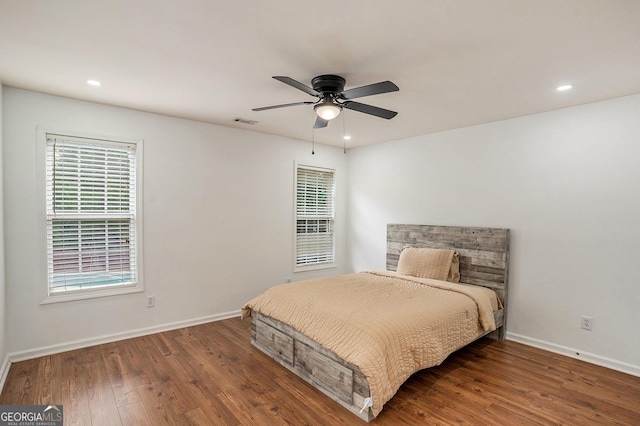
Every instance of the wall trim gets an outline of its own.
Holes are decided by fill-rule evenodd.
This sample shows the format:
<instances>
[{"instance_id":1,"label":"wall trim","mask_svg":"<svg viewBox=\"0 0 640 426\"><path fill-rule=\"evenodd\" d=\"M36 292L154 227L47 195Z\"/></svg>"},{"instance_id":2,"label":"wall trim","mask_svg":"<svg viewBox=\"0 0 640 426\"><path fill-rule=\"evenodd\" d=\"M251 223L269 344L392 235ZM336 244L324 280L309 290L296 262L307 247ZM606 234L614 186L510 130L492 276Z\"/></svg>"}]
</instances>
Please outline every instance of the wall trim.
<instances>
[{"instance_id":1,"label":"wall trim","mask_svg":"<svg viewBox=\"0 0 640 426\"><path fill-rule=\"evenodd\" d=\"M198 325L210 322L219 321L241 316L239 310L196 318L188 320L174 322L156 326L142 328L120 333L116 333L85 339L20 351L7 354L3 362L0 372L0 393L2 390L12 363L69 351L127 339L137 337Z\"/></svg>"},{"instance_id":2,"label":"wall trim","mask_svg":"<svg viewBox=\"0 0 640 426\"><path fill-rule=\"evenodd\" d=\"M640 378L640 366L630 364L620 361L568 347L525 336L514 333L507 332L506 339L512 341L541 349L590 363L635 376Z\"/></svg>"},{"instance_id":3,"label":"wall trim","mask_svg":"<svg viewBox=\"0 0 640 426\"><path fill-rule=\"evenodd\" d=\"M157 326L143 328L121 333L117 333L38 348L10 353L6 355L0 368L0 392L2 391L10 368L11 363L88 347L157 333L217 321L228 319L241 316L239 311L231 311L229 312L201 317L189 320L174 322ZM512 341L573 358L635 376L640 378L640 366L630 364L594 354L510 332L506 332L506 339Z\"/></svg>"},{"instance_id":4,"label":"wall trim","mask_svg":"<svg viewBox=\"0 0 640 426\"><path fill-rule=\"evenodd\" d=\"M0 368L0 393L2 392L9 370L10 366L9 355L7 354L4 359L1 367Z\"/></svg>"}]
</instances>

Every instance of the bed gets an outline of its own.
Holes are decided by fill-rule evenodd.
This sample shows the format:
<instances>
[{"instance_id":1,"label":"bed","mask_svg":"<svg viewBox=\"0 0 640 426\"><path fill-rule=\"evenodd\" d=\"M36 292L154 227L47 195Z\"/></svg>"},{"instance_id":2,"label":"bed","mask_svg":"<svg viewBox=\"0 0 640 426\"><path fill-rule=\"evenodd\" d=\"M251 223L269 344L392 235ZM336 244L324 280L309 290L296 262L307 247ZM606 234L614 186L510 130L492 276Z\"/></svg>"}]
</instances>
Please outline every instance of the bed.
<instances>
[{"instance_id":1,"label":"bed","mask_svg":"<svg viewBox=\"0 0 640 426\"><path fill-rule=\"evenodd\" d=\"M372 421L405 380L415 372L441 363L450 353L483 336L503 341L506 332L509 246L509 229L391 224L387 227L387 271L370 271L275 286L243 306L243 317L252 316L251 341L254 346L364 420ZM437 279L415 276L407 259L424 252L435 252L439 254L456 252L449 262L458 261L459 285L448 281L456 281L453 267L444 269L438 264Z\"/></svg>"}]
</instances>

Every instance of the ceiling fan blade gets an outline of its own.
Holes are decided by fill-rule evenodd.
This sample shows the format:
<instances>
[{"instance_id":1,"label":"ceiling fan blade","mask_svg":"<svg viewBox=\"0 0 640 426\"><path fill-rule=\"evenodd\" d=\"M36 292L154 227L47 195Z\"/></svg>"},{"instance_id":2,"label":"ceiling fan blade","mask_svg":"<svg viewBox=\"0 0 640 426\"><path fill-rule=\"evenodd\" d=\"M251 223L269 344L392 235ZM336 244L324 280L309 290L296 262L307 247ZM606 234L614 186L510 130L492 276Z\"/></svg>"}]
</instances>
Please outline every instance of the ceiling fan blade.
<instances>
[{"instance_id":1,"label":"ceiling fan blade","mask_svg":"<svg viewBox=\"0 0 640 426\"><path fill-rule=\"evenodd\" d=\"M327 127L328 123L328 121L318 116L317 115L316 120L314 125L314 129L324 128Z\"/></svg>"},{"instance_id":2,"label":"ceiling fan blade","mask_svg":"<svg viewBox=\"0 0 640 426\"><path fill-rule=\"evenodd\" d=\"M300 90L310 95L315 96L321 96L317 91L293 79L289 77L283 76L273 76L273 78Z\"/></svg>"},{"instance_id":3,"label":"ceiling fan blade","mask_svg":"<svg viewBox=\"0 0 640 426\"><path fill-rule=\"evenodd\" d=\"M342 104L344 108L376 116L381 118L390 119L396 116L397 112L373 106L353 101L349 101Z\"/></svg>"},{"instance_id":4,"label":"ceiling fan blade","mask_svg":"<svg viewBox=\"0 0 640 426\"><path fill-rule=\"evenodd\" d=\"M316 102L309 101L305 101L307 102L300 102L284 104L269 106L257 108L253 108L252 111L261 111L280 108L295 106L302 105L314 104Z\"/></svg>"},{"instance_id":5,"label":"ceiling fan blade","mask_svg":"<svg viewBox=\"0 0 640 426\"><path fill-rule=\"evenodd\" d=\"M341 97L345 99L351 99L368 96L385 93L396 91L400 90L395 84L389 81L385 81L365 86L363 86L347 90L342 92Z\"/></svg>"}]
</instances>

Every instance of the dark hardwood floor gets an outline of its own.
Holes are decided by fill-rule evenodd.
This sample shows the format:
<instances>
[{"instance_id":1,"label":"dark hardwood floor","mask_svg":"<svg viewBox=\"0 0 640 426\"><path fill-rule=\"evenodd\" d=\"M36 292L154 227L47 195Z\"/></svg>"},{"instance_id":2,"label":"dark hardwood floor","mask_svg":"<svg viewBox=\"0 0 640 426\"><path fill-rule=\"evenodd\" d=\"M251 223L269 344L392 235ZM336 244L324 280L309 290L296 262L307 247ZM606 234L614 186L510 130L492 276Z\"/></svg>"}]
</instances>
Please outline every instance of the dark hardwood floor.
<instances>
[{"instance_id":1,"label":"dark hardwood floor","mask_svg":"<svg viewBox=\"0 0 640 426\"><path fill-rule=\"evenodd\" d=\"M221 321L34 359L13 364L0 398L0 404L64 404L65 425L162 425L166 424L219 425L360 425L365 423L254 348L250 344L249 320L230 319ZM498 342L482 339L451 355L441 366L418 372L405 383L372 424L386 425L407 424L502 424L506 425L551 424L585 425L619 424L640 425L640 378L617 372L512 342Z\"/></svg>"}]
</instances>

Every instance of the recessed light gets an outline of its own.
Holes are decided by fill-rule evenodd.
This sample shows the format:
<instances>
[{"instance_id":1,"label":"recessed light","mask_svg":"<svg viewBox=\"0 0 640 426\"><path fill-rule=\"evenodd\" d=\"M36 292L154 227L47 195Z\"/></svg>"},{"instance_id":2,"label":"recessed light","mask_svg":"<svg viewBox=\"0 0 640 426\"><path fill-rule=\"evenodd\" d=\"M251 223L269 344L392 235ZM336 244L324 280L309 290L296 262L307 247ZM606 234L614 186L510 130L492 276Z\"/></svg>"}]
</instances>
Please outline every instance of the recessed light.
<instances>
[{"instance_id":1,"label":"recessed light","mask_svg":"<svg viewBox=\"0 0 640 426\"><path fill-rule=\"evenodd\" d=\"M344 135L343 138L345 140L350 140L351 138L352 137L348 135Z\"/></svg>"},{"instance_id":2,"label":"recessed light","mask_svg":"<svg viewBox=\"0 0 640 426\"><path fill-rule=\"evenodd\" d=\"M99 87L97 86L101 86L101 82L100 82L96 80L90 79L89 81L88 79L86 83L92 86Z\"/></svg>"},{"instance_id":3,"label":"recessed light","mask_svg":"<svg viewBox=\"0 0 640 426\"><path fill-rule=\"evenodd\" d=\"M556 88L557 91L565 91L569 90L573 88L573 85L571 84L563 84L565 85L561 85Z\"/></svg>"}]
</instances>

